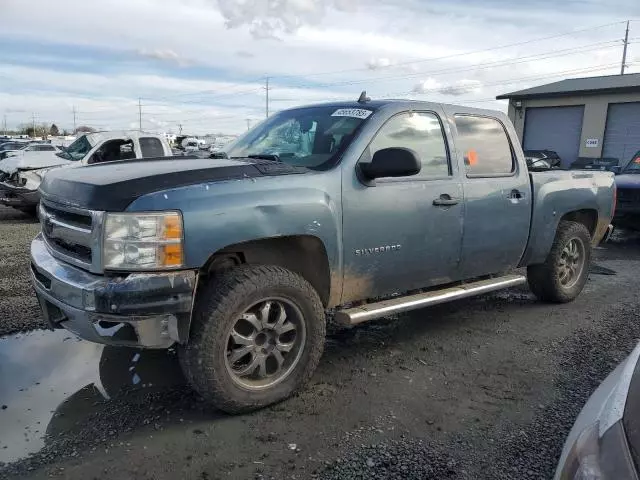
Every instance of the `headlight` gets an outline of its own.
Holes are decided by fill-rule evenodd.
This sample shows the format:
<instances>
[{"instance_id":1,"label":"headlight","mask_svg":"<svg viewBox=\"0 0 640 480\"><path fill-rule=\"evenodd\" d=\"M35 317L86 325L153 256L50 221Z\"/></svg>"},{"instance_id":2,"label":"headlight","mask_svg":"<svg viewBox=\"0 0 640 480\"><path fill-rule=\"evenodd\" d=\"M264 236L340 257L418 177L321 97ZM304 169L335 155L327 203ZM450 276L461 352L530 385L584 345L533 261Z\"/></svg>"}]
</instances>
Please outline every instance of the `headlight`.
<instances>
[{"instance_id":1,"label":"headlight","mask_svg":"<svg viewBox=\"0 0 640 480\"><path fill-rule=\"evenodd\" d=\"M184 265L183 244L183 225L181 213L175 212L159 212L157 213L107 213L105 218L104 235L103 261L105 269L132 270L152 270L168 268L180 268Z\"/></svg>"},{"instance_id":2,"label":"headlight","mask_svg":"<svg viewBox=\"0 0 640 480\"><path fill-rule=\"evenodd\" d=\"M30 190L37 190L46 172L52 168L44 168L44 169L21 171L18 175L18 185L26 188Z\"/></svg>"},{"instance_id":3,"label":"headlight","mask_svg":"<svg viewBox=\"0 0 640 480\"><path fill-rule=\"evenodd\" d=\"M563 465L558 478L562 480L617 480L637 478L634 463L629 448L622 422L618 421L608 428L600 438L599 432L600 424L597 422L585 428L580 434L574 443Z\"/></svg>"},{"instance_id":4,"label":"headlight","mask_svg":"<svg viewBox=\"0 0 640 480\"><path fill-rule=\"evenodd\" d=\"M604 480L600 466L599 457L600 452L599 437L599 423L596 422L583 430L577 438L570 451L564 463L560 477L561 480Z\"/></svg>"}]
</instances>

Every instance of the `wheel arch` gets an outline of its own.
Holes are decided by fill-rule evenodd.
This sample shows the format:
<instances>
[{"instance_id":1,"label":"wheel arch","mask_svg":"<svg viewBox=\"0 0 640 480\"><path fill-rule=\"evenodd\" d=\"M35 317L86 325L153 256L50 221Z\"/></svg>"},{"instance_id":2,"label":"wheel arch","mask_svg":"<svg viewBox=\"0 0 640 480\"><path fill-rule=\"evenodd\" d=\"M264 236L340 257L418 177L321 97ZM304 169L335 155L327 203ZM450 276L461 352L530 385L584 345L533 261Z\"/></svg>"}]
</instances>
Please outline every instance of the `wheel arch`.
<instances>
[{"instance_id":1,"label":"wheel arch","mask_svg":"<svg viewBox=\"0 0 640 480\"><path fill-rule=\"evenodd\" d=\"M292 236L273 237L253 240L227 246L213 253L202 268L200 273L205 276L214 275L218 271L244 264L267 265L277 265L300 275L312 285L318 294L325 308L331 304L332 296L332 277L327 250L321 239L312 235L290 235Z\"/></svg>"},{"instance_id":2,"label":"wheel arch","mask_svg":"<svg viewBox=\"0 0 640 480\"><path fill-rule=\"evenodd\" d=\"M561 218L556 227L556 231L562 221L572 221L583 224L588 230L590 235L593 239L596 229L598 222L598 213L596 209L581 209L565 213Z\"/></svg>"}]
</instances>

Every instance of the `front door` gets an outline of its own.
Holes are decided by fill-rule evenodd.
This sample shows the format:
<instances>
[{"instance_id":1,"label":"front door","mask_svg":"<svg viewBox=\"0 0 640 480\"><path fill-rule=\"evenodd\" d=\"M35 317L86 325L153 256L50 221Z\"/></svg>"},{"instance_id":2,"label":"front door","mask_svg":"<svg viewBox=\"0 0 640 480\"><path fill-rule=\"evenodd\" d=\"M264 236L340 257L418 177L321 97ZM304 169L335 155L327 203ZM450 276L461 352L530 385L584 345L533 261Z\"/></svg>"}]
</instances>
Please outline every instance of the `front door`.
<instances>
[{"instance_id":1,"label":"front door","mask_svg":"<svg viewBox=\"0 0 640 480\"><path fill-rule=\"evenodd\" d=\"M368 185L359 179L352 164L343 176L343 202L344 278L342 303L392 294L437 284L448 283L459 278L464 206L463 192L457 166L452 164L440 111L402 112L389 119L377 132L359 161L366 162L380 149L392 147L410 148L417 153L421 162L421 171L415 176L379 179Z\"/></svg>"},{"instance_id":2,"label":"front door","mask_svg":"<svg viewBox=\"0 0 640 480\"><path fill-rule=\"evenodd\" d=\"M517 266L525 250L528 239L531 215L531 190L528 171L516 162L513 146L509 140L504 124L496 118L464 114L455 116L455 141L459 155L464 158L465 224L462 246L462 274L465 279L484 275L505 272Z\"/></svg>"}]
</instances>

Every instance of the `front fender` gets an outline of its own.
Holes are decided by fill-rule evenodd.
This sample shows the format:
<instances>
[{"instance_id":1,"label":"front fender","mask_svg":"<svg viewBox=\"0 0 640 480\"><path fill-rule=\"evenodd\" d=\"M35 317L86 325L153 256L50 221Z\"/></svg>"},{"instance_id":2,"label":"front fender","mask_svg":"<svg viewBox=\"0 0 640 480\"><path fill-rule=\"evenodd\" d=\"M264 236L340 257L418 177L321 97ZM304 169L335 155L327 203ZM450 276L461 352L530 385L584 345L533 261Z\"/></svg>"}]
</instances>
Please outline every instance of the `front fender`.
<instances>
[{"instance_id":1,"label":"front fender","mask_svg":"<svg viewBox=\"0 0 640 480\"><path fill-rule=\"evenodd\" d=\"M332 278L336 278L342 269L341 228L342 217L339 174L333 171L308 174L214 182L183 187L145 195L128 206L127 211L144 211L178 209L182 211L184 220L185 252L186 267L199 268L205 264L212 254L230 245L261 239L298 235L316 236L323 244L327 253Z\"/></svg>"}]
</instances>

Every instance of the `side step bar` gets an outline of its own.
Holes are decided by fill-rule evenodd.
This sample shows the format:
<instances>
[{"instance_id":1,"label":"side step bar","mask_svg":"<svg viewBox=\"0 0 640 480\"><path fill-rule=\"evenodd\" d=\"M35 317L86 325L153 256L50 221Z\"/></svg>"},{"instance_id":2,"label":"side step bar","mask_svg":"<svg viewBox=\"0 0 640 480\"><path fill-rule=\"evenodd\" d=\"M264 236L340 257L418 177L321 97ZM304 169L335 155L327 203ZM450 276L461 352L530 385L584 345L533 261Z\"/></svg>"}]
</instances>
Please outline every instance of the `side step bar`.
<instances>
[{"instance_id":1,"label":"side step bar","mask_svg":"<svg viewBox=\"0 0 640 480\"><path fill-rule=\"evenodd\" d=\"M335 314L335 320L339 323L345 325L354 325L378 318L409 311L429 306L486 293L519 285L526 283L526 277L521 275L509 275L500 277L478 281L448 288L395 298L338 311Z\"/></svg>"}]
</instances>

